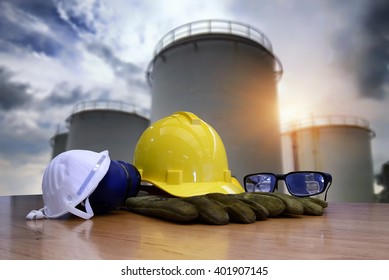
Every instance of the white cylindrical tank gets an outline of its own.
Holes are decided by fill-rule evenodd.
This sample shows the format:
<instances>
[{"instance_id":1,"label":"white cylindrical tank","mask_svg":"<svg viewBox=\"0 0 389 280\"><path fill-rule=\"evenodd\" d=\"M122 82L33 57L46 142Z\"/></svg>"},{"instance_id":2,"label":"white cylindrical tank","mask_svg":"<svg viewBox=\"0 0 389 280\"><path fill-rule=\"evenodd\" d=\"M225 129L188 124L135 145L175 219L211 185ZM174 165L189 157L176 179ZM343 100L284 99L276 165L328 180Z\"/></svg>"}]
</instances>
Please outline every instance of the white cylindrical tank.
<instances>
[{"instance_id":1,"label":"white cylindrical tank","mask_svg":"<svg viewBox=\"0 0 389 280\"><path fill-rule=\"evenodd\" d=\"M67 145L67 150L76 149L84 149L99 152L103 150L109 150L111 159L116 160L122 160L132 163L136 144L140 136L150 123L147 112L141 110L133 105L115 101L88 101L78 104L74 107L73 112L67 119L69 130Z\"/></svg>"},{"instance_id":2,"label":"white cylindrical tank","mask_svg":"<svg viewBox=\"0 0 389 280\"><path fill-rule=\"evenodd\" d=\"M228 155L229 167L236 178L242 182L243 176L249 173L264 171L277 172L282 171L281 144L277 91L276 84L282 73L282 65L273 53L271 43L264 34L252 27L241 23L219 20L209 20L189 23L172 30L161 39L156 48L153 60L149 63L148 76L152 94L151 121L153 122L177 111L188 111L193 112L216 129L223 141Z\"/></svg>"},{"instance_id":3,"label":"white cylindrical tank","mask_svg":"<svg viewBox=\"0 0 389 280\"><path fill-rule=\"evenodd\" d=\"M344 116L326 116L324 117L314 117L297 121L290 124L285 129L283 134L284 152L285 157L289 158L289 164L284 164L285 172L296 170L311 170L322 171L330 173L333 178L333 182L328 192L327 201L344 202L371 202L375 201L374 194L374 175L371 146L371 140L375 133L370 129L367 121L359 118Z\"/></svg>"},{"instance_id":4,"label":"white cylindrical tank","mask_svg":"<svg viewBox=\"0 0 389 280\"><path fill-rule=\"evenodd\" d=\"M56 133L50 140L50 144L52 148L52 159L57 156L57 155L66 151L67 149L68 130L67 127L59 125L57 129Z\"/></svg>"}]
</instances>

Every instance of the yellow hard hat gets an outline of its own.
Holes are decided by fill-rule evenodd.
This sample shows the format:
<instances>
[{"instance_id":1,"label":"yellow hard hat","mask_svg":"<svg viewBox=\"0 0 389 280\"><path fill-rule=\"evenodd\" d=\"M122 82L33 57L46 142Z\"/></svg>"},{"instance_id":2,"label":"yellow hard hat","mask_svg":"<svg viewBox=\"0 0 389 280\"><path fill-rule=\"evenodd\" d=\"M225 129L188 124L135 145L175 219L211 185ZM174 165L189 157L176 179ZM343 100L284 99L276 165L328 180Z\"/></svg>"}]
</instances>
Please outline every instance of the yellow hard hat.
<instances>
[{"instance_id":1,"label":"yellow hard hat","mask_svg":"<svg viewBox=\"0 0 389 280\"><path fill-rule=\"evenodd\" d=\"M209 125L194 114L190 112L177 112L169 116L161 119L150 125L139 138L135 151L133 164L139 171L141 175L142 181L150 183L168 193L174 196L185 197L210 193L214 193L235 194L244 192L244 190L237 180L231 176L231 172L228 168L227 154L223 143L217 132Z\"/></svg>"}]
</instances>

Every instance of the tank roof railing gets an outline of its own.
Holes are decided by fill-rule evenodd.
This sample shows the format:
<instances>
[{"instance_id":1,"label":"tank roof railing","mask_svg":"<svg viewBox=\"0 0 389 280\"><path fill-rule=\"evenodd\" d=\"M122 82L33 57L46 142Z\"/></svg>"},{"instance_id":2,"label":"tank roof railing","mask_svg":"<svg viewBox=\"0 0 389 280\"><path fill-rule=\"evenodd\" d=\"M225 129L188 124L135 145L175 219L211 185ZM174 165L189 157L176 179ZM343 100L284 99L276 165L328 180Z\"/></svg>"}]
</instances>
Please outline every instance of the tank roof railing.
<instances>
[{"instance_id":1,"label":"tank roof railing","mask_svg":"<svg viewBox=\"0 0 389 280\"><path fill-rule=\"evenodd\" d=\"M140 116L144 117L148 119L150 118L150 110L138 107L138 106L120 101L110 100L92 100L88 101L84 101L79 103L74 106L71 115L75 114L82 111L95 110L112 110L131 113L134 113Z\"/></svg>"},{"instance_id":2,"label":"tank roof railing","mask_svg":"<svg viewBox=\"0 0 389 280\"><path fill-rule=\"evenodd\" d=\"M196 21L182 25L172 30L162 37L162 39L158 42L156 47L154 51L154 56L156 56L165 48L177 41L181 39L201 34L207 34L218 33L235 35L243 37L248 38L260 44L273 54L272 44L265 34L249 25L242 23L234 21L221 20L215 19L211 19L209 20L204 20Z\"/></svg>"},{"instance_id":3,"label":"tank roof railing","mask_svg":"<svg viewBox=\"0 0 389 280\"><path fill-rule=\"evenodd\" d=\"M68 127L66 124L67 123L59 123L56 128L56 130L55 135L64 134L69 132Z\"/></svg>"},{"instance_id":4,"label":"tank roof railing","mask_svg":"<svg viewBox=\"0 0 389 280\"><path fill-rule=\"evenodd\" d=\"M53 136L50 138L49 143L51 147L53 147L55 143L55 138L59 135L63 134L67 134L69 132L68 125L67 127L66 123L59 123L56 128L56 130Z\"/></svg>"},{"instance_id":5,"label":"tank roof railing","mask_svg":"<svg viewBox=\"0 0 389 280\"><path fill-rule=\"evenodd\" d=\"M284 133L289 133L293 131L306 128L328 126L350 126L359 127L371 132L372 136L375 135L374 131L370 128L369 123L367 120L357 117L352 116L336 115L329 116L313 116L292 121L288 122L287 124L283 126L282 131Z\"/></svg>"},{"instance_id":6,"label":"tank roof railing","mask_svg":"<svg viewBox=\"0 0 389 280\"><path fill-rule=\"evenodd\" d=\"M258 43L266 49L275 58L275 66L276 80L280 80L283 74L283 67L279 59L273 52L273 48L271 42L266 35L257 29L247 24L234 21L215 19L210 19L208 20L201 20L188 23L180 26L172 30L163 36L157 44L154 50L154 58L149 64L146 73L146 77L150 86L152 85L154 62L156 58L162 51L176 42L182 39L202 34L227 34L234 35L250 39L253 41Z\"/></svg>"}]
</instances>

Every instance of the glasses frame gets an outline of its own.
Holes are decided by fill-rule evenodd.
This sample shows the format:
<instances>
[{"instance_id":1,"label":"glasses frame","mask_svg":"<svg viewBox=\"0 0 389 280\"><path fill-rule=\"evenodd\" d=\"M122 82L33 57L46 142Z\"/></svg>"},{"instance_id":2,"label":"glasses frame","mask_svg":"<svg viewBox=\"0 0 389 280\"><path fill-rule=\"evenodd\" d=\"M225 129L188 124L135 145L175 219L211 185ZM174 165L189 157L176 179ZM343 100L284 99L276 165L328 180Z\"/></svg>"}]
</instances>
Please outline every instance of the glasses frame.
<instances>
[{"instance_id":1,"label":"glasses frame","mask_svg":"<svg viewBox=\"0 0 389 280\"><path fill-rule=\"evenodd\" d=\"M309 171L294 171L287 173L283 174L279 174L268 172L262 172L252 173L244 176L243 182L245 191L247 192L246 179L251 176L256 175L270 175L274 176L276 180L275 181L272 191L273 192L278 189L278 182L280 181L284 181L286 187L289 193L294 196L299 197L306 197L315 196L321 194L325 192L325 196L324 201L327 197L327 193L332 183L332 178L331 174L325 172L315 171L307 170ZM296 195L292 193L287 183L286 178L287 176L295 174L301 174L303 173L314 173L318 174L322 176L324 180L324 185L323 190L319 192L312 195Z\"/></svg>"}]
</instances>

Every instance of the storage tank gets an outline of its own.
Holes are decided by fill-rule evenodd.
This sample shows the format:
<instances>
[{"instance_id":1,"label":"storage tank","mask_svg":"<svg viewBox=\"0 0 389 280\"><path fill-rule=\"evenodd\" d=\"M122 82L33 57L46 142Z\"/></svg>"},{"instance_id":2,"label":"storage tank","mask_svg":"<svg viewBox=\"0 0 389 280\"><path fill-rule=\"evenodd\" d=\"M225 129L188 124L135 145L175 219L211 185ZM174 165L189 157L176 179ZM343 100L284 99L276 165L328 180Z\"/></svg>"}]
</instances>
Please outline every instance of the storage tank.
<instances>
[{"instance_id":1,"label":"storage tank","mask_svg":"<svg viewBox=\"0 0 389 280\"><path fill-rule=\"evenodd\" d=\"M96 101L85 101L74 106L72 114L67 119L69 130L67 145L67 150L76 149L84 149L99 152L103 150L109 150L111 159L116 160L122 160L132 163L135 147L139 137L150 124L149 113L133 105L117 101L104 101L98 100Z\"/></svg>"},{"instance_id":2,"label":"storage tank","mask_svg":"<svg viewBox=\"0 0 389 280\"><path fill-rule=\"evenodd\" d=\"M64 125L58 125L57 130L55 134L50 140L50 145L52 148L52 154L51 158L53 159L55 157L59 154L66 151L67 147L68 132L68 128Z\"/></svg>"},{"instance_id":3,"label":"storage tank","mask_svg":"<svg viewBox=\"0 0 389 280\"><path fill-rule=\"evenodd\" d=\"M333 178L333 182L328 192L327 201L346 202L371 202L375 201L374 190L374 176L371 146L371 140L375 135L369 124L366 120L360 118L347 116L325 116L321 117L313 117L299 120L289 124L283 132L285 146L289 159L289 166L285 165L286 171L297 170L311 170L322 171L330 173Z\"/></svg>"},{"instance_id":4,"label":"storage tank","mask_svg":"<svg viewBox=\"0 0 389 280\"><path fill-rule=\"evenodd\" d=\"M375 176L376 181L377 185L381 187L382 189L378 192L377 197L377 202L388 203L389 203L389 161L382 164L381 168L381 172Z\"/></svg>"},{"instance_id":5,"label":"storage tank","mask_svg":"<svg viewBox=\"0 0 389 280\"><path fill-rule=\"evenodd\" d=\"M277 83L282 74L282 65L273 52L271 42L262 32L246 24L222 20L206 20L189 23L172 30L163 37L157 45L147 73L152 95L151 120L153 122L176 111L189 111L194 113L214 127L221 137L227 151L229 166L234 176L241 182L244 176L249 173L261 171L280 172L282 168L281 149L281 139L278 108Z\"/></svg>"}]
</instances>

